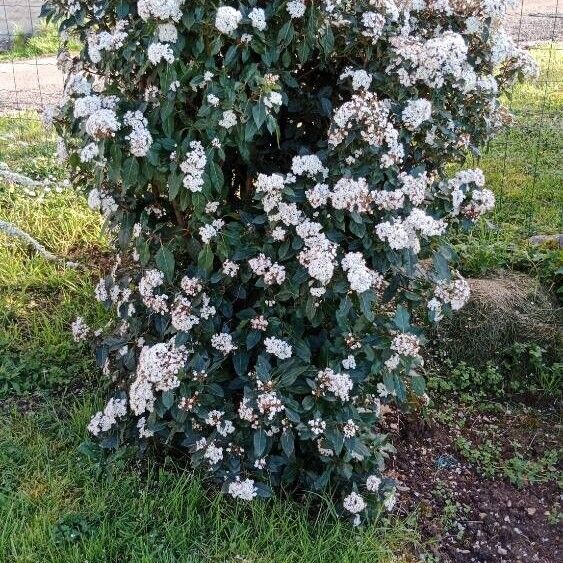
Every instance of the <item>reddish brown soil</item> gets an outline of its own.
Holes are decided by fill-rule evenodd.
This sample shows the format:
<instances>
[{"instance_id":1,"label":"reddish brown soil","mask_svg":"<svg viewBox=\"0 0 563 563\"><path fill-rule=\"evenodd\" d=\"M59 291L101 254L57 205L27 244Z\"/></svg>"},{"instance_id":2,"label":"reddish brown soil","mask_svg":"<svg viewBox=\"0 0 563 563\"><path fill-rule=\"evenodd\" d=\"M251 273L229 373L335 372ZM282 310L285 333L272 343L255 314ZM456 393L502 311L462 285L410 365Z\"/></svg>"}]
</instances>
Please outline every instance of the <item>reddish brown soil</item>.
<instances>
[{"instance_id":1,"label":"reddish brown soil","mask_svg":"<svg viewBox=\"0 0 563 563\"><path fill-rule=\"evenodd\" d=\"M528 409L516 410L495 414L471 413L465 425L445 424L432 420L424 424L401 421L395 426L397 453L393 469L402 489L400 509L406 513L418 509L420 526L423 537L428 543L422 551L433 555L441 562L489 562L506 563L521 562L558 563L563 560L563 552L561 543L560 492L553 473L545 483L526 484L519 489L501 474L491 478L483 476L478 469L462 457L455 444L456 437L461 436L478 445L484 435L491 436L501 449L501 458L506 459L515 453L510 445L515 441L524 445L525 459L541 457L546 450L559 447L561 443L558 431L558 419L554 412L542 413ZM460 408L452 420L468 415Z\"/></svg>"}]
</instances>

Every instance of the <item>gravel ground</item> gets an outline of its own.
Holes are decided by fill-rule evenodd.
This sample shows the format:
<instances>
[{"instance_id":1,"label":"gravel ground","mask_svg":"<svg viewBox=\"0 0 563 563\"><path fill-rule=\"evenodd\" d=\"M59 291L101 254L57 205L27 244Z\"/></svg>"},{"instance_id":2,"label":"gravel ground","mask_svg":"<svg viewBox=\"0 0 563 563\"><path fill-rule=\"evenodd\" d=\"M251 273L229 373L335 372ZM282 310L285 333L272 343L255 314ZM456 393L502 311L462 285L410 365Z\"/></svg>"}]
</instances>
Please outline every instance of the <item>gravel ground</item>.
<instances>
[{"instance_id":1,"label":"gravel ground","mask_svg":"<svg viewBox=\"0 0 563 563\"><path fill-rule=\"evenodd\" d=\"M63 77L56 67L54 57L0 63L0 111L13 110L40 109L46 105L56 104L59 98L63 83ZM508 16L508 27L517 41L522 44L529 44L548 41L563 41L563 0L523 0L523 5Z\"/></svg>"}]
</instances>

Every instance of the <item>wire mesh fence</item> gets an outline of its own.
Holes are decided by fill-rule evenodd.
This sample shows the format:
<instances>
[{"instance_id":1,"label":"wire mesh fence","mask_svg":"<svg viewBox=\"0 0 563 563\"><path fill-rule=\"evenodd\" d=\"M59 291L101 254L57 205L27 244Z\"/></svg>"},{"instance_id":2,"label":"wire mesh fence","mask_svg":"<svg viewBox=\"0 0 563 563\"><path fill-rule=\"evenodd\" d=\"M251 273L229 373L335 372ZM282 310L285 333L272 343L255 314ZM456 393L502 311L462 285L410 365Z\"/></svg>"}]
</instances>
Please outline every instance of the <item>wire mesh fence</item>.
<instances>
[{"instance_id":1,"label":"wire mesh fence","mask_svg":"<svg viewBox=\"0 0 563 563\"><path fill-rule=\"evenodd\" d=\"M521 0L519 7L508 14L508 28L516 43L531 48L541 67L540 79L515 88L506 103L515 119L514 127L497 137L486 150L478 165L484 169L497 195L498 202L495 219L499 224L517 221L520 237L540 233L553 234L563 232L563 114L563 13L560 4L563 0ZM43 108L57 103L63 89L64 77L56 67L57 41L55 31L44 24L39 17L42 2L38 0L0 0L0 119L8 119L13 128L29 120L37 120Z\"/></svg>"}]
</instances>

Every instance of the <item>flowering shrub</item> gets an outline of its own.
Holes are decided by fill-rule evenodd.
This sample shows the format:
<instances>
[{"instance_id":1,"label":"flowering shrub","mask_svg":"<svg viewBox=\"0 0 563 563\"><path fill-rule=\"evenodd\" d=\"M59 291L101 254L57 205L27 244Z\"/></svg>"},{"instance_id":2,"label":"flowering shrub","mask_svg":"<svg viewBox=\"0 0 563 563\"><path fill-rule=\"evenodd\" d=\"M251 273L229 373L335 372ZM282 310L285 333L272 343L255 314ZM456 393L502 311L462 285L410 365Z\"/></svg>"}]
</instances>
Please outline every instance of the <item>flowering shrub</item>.
<instances>
[{"instance_id":1,"label":"flowering shrub","mask_svg":"<svg viewBox=\"0 0 563 563\"><path fill-rule=\"evenodd\" d=\"M437 321L468 301L468 284L449 266L454 254L442 240L451 225L470 225L495 205L481 170L465 170L448 180L444 166L473 154L510 118L498 101L499 92L535 66L527 54L517 49L499 23L509 0L311 0L233 1L226 5L207 0L53 0L43 12L59 23L63 39L72 31L86 45L78 59L62 53L59 64L68 72L64 97L53 117L77 185L90 188L89 204L102 212L117 245L114 270L97 285L96 298L115 310L119 319L110 334L95 336L80 318L73 328L77 339L97 340L97 362L115 382L116 394L90 424L90 430L107 448L154 438L186 449L193 464L212 472L231 496L246 500L271 494L270 486L295 485L318 490L333 482L342 493L341 510L357 523L368 517L378 499L390 510L395 502L394 482L383 475L384 461L391 449L377 427L382 403L403 403L411 393L425 397L421 354L424 320Z\"/></svg>"}]
</instances>

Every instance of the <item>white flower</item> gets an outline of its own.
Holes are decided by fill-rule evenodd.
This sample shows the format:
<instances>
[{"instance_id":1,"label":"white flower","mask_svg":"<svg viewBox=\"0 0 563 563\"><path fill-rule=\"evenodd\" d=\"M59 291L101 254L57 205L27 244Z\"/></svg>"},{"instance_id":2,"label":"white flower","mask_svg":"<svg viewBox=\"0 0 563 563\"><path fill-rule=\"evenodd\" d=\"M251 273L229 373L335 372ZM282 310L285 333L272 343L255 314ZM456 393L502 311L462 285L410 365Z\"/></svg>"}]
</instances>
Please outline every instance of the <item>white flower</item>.
<instances>
[{"instance_id":1,"label":"white flower","mask_svg":"<svg viewBox=\"0 0 563 563\"><path fill-rule=\"evenodd\" d=\"M396 491L394 490L386 493L384 499L384 503L383 501L384 506L388 511L392 511L395 506L396 502Z\"/></svg>"},{"instance_id":2,"label":"white flower","mask_svg":"<svg viewBox=\"0 0 563 563\"><path fill-rule=\"evenodd\" d=\"M99 148L97 143L90 143L81 150L80 155L80 161L84 163L90 162L99 155Z\"/></svg>"},{"instance_id":3,"label":"white flower","mask_svg":"<svg viewBox=\"0 0 563 563\"><path fill-rule=\"evenodd\" d=\"M368 491L373 492L377 492L381 484L381 479L375 475L371 475L367 478L366 483L366 487Z\"/></svg>"},{"instance_id":4,"label":"white flower","mask_svg":"<svg viewBox=\"0 0 563 563\"><path fill-rule=\"evenodd\" d=\"M254 481L250 479L246 479L242 481L238 480L233 482L229 484L228 489L229 493L232 497L247 501L252 501L257 495L257 489L254 485Z\"/></svg>"},{"instance_id":5,"label":"white flower","mask_svg":"<svg viewBox=\"0 0 563 563\"><path fill-rule=\"evenodd\" d=\"M168 42L171 43L176 43L178 38L178 32L176 26L172 23L166 23L162 24L159 24L157 29L158 31L158 35L159 41L164 43Z\"/></svg>"},{"instance_id":6,"label":"white flower","mask_svg":"<svg viewBox=\"0 0 563 563\"><path fill-rule=\"evenodd\" d=\"M215 23L216 28L222 33L229 34L235 31L242 19L242 15L239 11L232 7L226 6L218 7Z\"/></svg>"},{"instance_id":7,"label":"white flower","mask_svg":"<svg viewBox=\"0 0 563 563\"><path fill-rule=\"evenodd\" d=\"M218 124L225 129L229 129L233 127L238 124L238 119L234 111L230 110L223 111L223 114L221 119Z\"/></svg>"},{"instance_id":8,"label":"white flower","mask_svg":"<svg viewBox=\"0 0 563 563\"><path fill-rule=\"evenodd\" d=\"M355 70L348 68L340 77L341 81L351 76L352 80L352 87L354 90L367 89L370 87L373 77L364 70L363 69Z\"/></svg>"},{"instance_id":9,"label":"white flower","mask_svg":"<svg viewBox=\"0 0 563 563\"><path fill-rule=\"evenodd\" d=\"M297 176L301 176L305 175L309 177L313 177L321 173L325 178L328 173L328 169L323 166L319 158L315 155L306 155L304 156L297 156L293 158L292 165L292 172Z\"/></svg>"},{"instance_id":10,"label":"white flower","mask_svg":"<svg viewBox=\"0 0 563 563\"><path fill-rule=\"evenodd\" d=\"M343 504L344 509L353 514L357 514L363 511L367 506L367 505L363 498L359 494L355 492L351 492L348 496L344 497Z\"/></svg>"},{"instance_id":11,"label":"white flower","mask_svg":"<svg viewBox=\"0 0 563 563\"><path fill-rule=\"evenodd\" d=\"M191 151L189 151L180 166L181 171L184 173L183 184L190 192L201 192L204 184L203 176L207 162L207 158L202 144L198 141L192 141L190 144Z\"/></svg>"},{"instance_id":12,"label":"white flower","mask_svg":"<svg viewBox=\"0 0 563 563\"><path fill-rule=\"evenodd\" d=\"M236 277L237 274L239 270L239 266L234 262L229 260L225 260L222 270L225 275L232 278Z\"/></svg>"},{"instance_id":13,"label":"white flower","mask_svg":"<svg viewBox=\"0 0 563 563\"><path fill-rule=\"evenodd\" d=\"M96 436L103 432L110 430L112 426L116 424L118 418L126 417L127 411L127 403L125 399L116 399L112 398L107 404L103 411L96 413L91 420L88 426L89 432Z\"/></svg>"},{"instance_id":14,"label":"white flower","mask_svg":"<svg viewBox=\"0 0 563 563\"><path fill-rule=\"evenodd\" d=\"M215 446L212 442L212 444L208 445L205 452L203 457L208 460L211 465L214 465L218 463L223 459L223 448Z\"/></svg>"},{"instance_id":15,"label":"white flower","mask_svg":"<svg viewBox=\"0 0 563 563\"><path fill-rule=\"evenodd\" d=\"M356 368L356 362L354 356L348 354L347 358L342 361L342 365L344 369L348 369L352 370Z\"/></svg>"},{"instance_id":16,"label":"white flower","mask_svg":"<svg viewBox=\"0 0 563 563\"><path fill-rule=\"evenodd\" d=\"M264 31L267 26L264 9L259 8L253 8L248 15L249 19L251 20L252 26L256 29L260 31Z\"/></svg>"},{"instance_id":17,"label":"white flower","mask_svg":"<svg viewBox=\"0 0 563 563\"><path fill-rule=\"evenodd\" d=\"M95 139L101 139L111 137L119 130L121 126L117 118L115 111L111 109L99 109L91 114L88 118L85 125L86 133Z\"/></svg>"},{"instance_id":18,"label":"white flower","mask_svg":"<svg viewBox=\"0 0 563 563\"><path fill-rule=\"evenodd\" d=\"M125 125L131 128L131 132L125 137L129 142L131 154L138 157L142 157L147 155L152 145L153 141L152 135L148 129L148 121L139 110L134 112L127 112L124 116L124 125Z\"/></svg>"},{"instance_id":19,"label":"white flower","mask_svg":"<svg viewBox=\"0 0 563 563\"><path fill-rule=\"evenodd\" d=\"M349 375L345 373L336 373L330 368L326 368L326 369L318 372L316 380L321 390L329 392L342 401L346 402L350 400L349 394L353 387L353 382Z\"/></svg>"},{"instance_id":20,"label":"white flower","mask_svg":"<svg viewBox=\"0 0 563 563\"><path fill-rule=\"evenodd\" d=\"M216 107L219 105L220 101L220 99L216 96L212 94L208 94L207 99L208 102L211 106Z\"/></svg>"},{"instance_id":21,"label":"white flower","mask_svg":"<svg viewBox=\"0 0 563 563\"><path fill-rule=\"evenodd\" d=\"M172 20L178 22L181 18L181 7L185 0L138 0L137 5L138 15L144 20L148 20L152 18L163 21Z\"/></svg>"},{"instance_id":22,"label":"white flower","mask_svg":"<svg viewBox=\"0 0 563 563\"><path fill-rule=\"evenodd\" d=\"M85 341L90 333L90 329L82 317L79 316L71 325L71 329L74 341L77 342Z\"/></svg>"},{"instance_id":23,"label":"white flower","mask_svg":"<svg viewBox=\"0 0 563 563\"><path fill-rule=\"evenodd\" d=\"M147 56L149 60L153 65L157 65L159 63L163 60L170 64L174 62L175 58L172 49L168 44L157 42L150 44L147 51Z\"/></svg>"},{"instance_id":24,"label":"white flower","mask_svg":"<svg viewBox=\"0 0 563 563\"><path fill-rule=\"evenodd\" d=\"M219 351L224 355L226 355L233 351L237 349L237 346L234 344L232 335L227 333L221 333L212 335L211 342L212 347Z\"/></svg>"},{"instance_id":25,"label":"white flower","mask_svg":"<svg viewBox=\"0 0 563 563\"><path fill-rule=\"evenodd\" d=\"M305 14L306 6L301 0L289 1L287 5L287 10L290 15L292 19L296 18L300 18Z\"/></svg>"},{"instance_id":26,"label":"white flower","mask_svg":"<svg viewBox=\"0 0 563 563\"><path fill-rule=\"evenodd\" d=\"M402 333L394 337L391 345L391 349L396 352L400 355L404 356L417 357L420 349L420 341L418 337L412 334Z\"/></svg>"},{"instance_id":27,"label":"white flower","mask_svg":"<svg viewBox=\"0 0 563 563\"><path fill-rule=\"evenodd\" d=\"M264 343L266 352L271 354L281 359L289 359L292 355L292 346L286 342L280 339L274 337L270 337L265 339Z\"/></svg>"},{"instance_id":28,"label":"white flower","mask_svg":"<svg viewBox=\"0 0 563 563\"><path fill-rule=\"evenodd\" d=\"M316 418L309 421L308 422L308 427L309 425L311 431L314 436L319 436L323 434L326 429L326 422L319 418Z\"/></svg>"},{"instance_id":29,"label":"white flower","mask_svg":"<svg viewBox=\"0 0 563 563\"><path fill-rule=\"evenodd\" d=\"M425 99L418 99L414 100L410 100L402 113L402 119L407 129L414 131L418 129L422 123L431 119L432 106L431 102Z\"/></svg>"}]
</instances>

